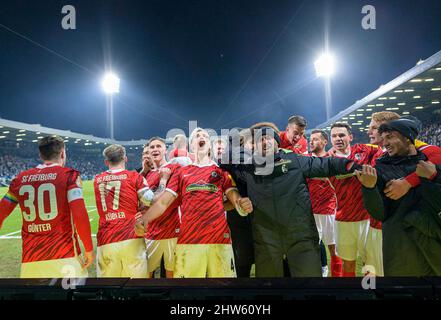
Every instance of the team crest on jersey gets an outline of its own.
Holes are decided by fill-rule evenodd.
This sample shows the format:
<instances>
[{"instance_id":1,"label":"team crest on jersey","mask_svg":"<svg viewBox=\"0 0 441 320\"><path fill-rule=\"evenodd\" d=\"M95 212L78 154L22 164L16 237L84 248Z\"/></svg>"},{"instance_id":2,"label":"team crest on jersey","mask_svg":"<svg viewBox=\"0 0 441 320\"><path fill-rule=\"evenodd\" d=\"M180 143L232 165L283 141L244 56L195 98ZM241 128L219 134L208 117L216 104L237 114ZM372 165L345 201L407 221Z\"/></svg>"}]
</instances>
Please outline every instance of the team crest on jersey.
<instances>
[{"instance_id":1,"label":"team crest on jersey","mask_svg":"<svg viewBox=\"0 0 441 320\"><path fill-rule=\"evenodd\" d=\"M355 154L354 158L356 159L354 160L360 161L362 157L361 154L357 153L358 154Z\"/></svg>"},{"instance_id":2,"label":"team crest on jersey","mask_svg":"<svg viewBox=\"0 0 441 320\"><path fill-rule=\"evenodd\" d=\"M208 191L214 193L218 191L218 187L214 184L199 180L197 183L193 183L187 186L186 188L186 192L201 191Z\"/></svg>"}]
</instances>

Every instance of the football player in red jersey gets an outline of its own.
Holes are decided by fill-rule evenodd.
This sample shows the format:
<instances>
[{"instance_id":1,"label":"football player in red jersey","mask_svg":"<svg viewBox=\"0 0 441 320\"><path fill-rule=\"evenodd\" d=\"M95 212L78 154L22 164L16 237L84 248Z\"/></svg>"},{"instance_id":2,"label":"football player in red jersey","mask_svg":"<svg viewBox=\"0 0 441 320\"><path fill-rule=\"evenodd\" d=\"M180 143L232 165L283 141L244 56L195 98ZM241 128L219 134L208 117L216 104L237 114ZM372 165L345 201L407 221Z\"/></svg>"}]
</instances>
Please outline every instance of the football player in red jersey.
<instances>
[{"instance_id":1,"label":"football player in red jersey","mask_svg":"<svg viewBox=\"0 0 441 320\"><path fill-rule=\"evenodd\" d=\"M252 204L248 198L241 198L230 175L210 159L211 145L207 131L197 127L190 136L190 144L195 155L195 162L189 166L183 167L174 174L168 183L166 191L162 194L158 200L143 216L144 222L146 224L161 216L174 201L177 197L181 197L181 208L182 216L180 232L176 249L176 256L174 278L236 277L233 252L230 234L226 219L223 198L224 193L239 213L245 215L252 211Z\"/></svg>"},{"instance_id":2,"label":"football player in red jersey","mask_svg":"<svg viewBox=\"0 0 441 320\"><path fill-rule=\"evenodd\" d=\"M146 239L149 277L152 277L154 271L161 266L161 260L164 259L164 265L167 278L173 278L175 248L177 243L177 238L179 233L180 221L178 209L179 207L179 199L176 199L162 216L148 224L147 228ZM152 137L147 144L152 161L153 169L147 174L146 178L150 188L156 192L161 192L164 190L168 180L180 167L180 165L167 163L165 158L166 150L166 145L164 140L159 137Z\"/></svg>"},{"instance_id":3,"label":"football player in red jersey","mask_svg":"<svg viewBox=\"0 0 441 320\"><path fill-rule=\"evenodd\" d=\"M0 228L5 218L14 210L18 203L23 216L22 237L22 255L21 278L38 278L87 277L87 269L93 262L93 248L89 218L83 198L81 179L78 171L64 167L66 162L66 152L63 139L53 136L41 138L38 142L39 151L43 164L31 169L22 172L12 181L8 191L0 203ZM81 240L86 252L81 260L78 236Z\"/></svg>"},{"instance_id":4,"label":"football player in red jersey","mask_svg":"<svg viewBox=\"0 0 441 320\"><path fill-rule=\"evenodd\" d=\"M125 148L120 145L110 145L102 152L109 170L97 175L94 180L94 189L97 209L100 217L97 238L97 277L120 277L147 278L147 268L146 251L144 238L136 235L135 231L136 217L138 210L138 201L145 205L150 205L154 195L148 186L146 179L136 172L126 170L125 165L127 161Z\"/></svg>"},{"instance_id":5,"label":"football player in red jersey","mask_svg":"<svg viewBox=\"0 0 441 320\"><path fill-rule=\"evenodd\" d=\"M281 142L280 148L287 149L292 151L298 154L307 154L307 141L304 135L307 124L305 117L295 115L290 117L287 124L286 131L282 132L279 134Z\"/></svg>"},{"instance_id":6,"label":"football player in red jersey","mask_svg":"<svg viewBox=\"0 0 441 320\"><path fill-rule=\"evenodd\" d=\"M358 254L364 262L366 258L365 248L367 236L369 228L369 222L370 216L363 205L363 199L361 191L361 185L355 176L345 179L341 179L331 178L331 182L335 188L337 197L336 232L337 237L336 242L337 255L343 259L343 276L354 277L355 275L356 259ZM347 123L334 123L331 127L331 141L337 157L344 157L352 160L359 164L368 164L373 165L377 157L383 153L377 146L360 144L351 145L353 138L351 128Z\"/></svg>"},{"instance_id":7,"label":"football player in red jersey","mask_svg":"<svg viewBox=\"0 0 441 320\"><path fill-rule=\"evenodd\" d=\"M143 149L141 163L142 161L142 167L137 170L142 176L146 177L147 175L153 167L153 165L149 151L148 145L145 145Z\"/></svg>"},{"instance_id":8,"label":"football player in red jersey","mask_svg":"<svg viewBox=\"0 0 441 320\"><path fill-rule=\"evenodd\" d=\"M337 199L334 187L328 178L314 178L307 181L311 199L312 209L316 223L320 239L327 245L331 256L331 271L332 277L342 277L342 260L336 255L335 242L335 217L337 206ZM328 143L328 134L323 130L311 130L310 145L311 156L322 157L328 156L325 150L326 146Z\"/></svg>"}]
</instances>

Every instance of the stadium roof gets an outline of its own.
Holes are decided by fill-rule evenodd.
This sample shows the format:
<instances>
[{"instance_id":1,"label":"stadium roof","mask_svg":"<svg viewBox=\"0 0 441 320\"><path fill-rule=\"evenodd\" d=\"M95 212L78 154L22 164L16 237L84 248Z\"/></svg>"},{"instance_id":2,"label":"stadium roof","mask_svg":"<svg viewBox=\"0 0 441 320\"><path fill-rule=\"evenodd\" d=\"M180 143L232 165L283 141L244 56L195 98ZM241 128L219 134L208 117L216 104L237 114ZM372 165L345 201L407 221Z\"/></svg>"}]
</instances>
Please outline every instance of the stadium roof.
<instances>
[{"instance_id":1,"label":"stadium roof","mask_svg":"<svg viewBox=\"0 0 441 320\"><path fill-rule=\"evenodd\" d=\"M386 84L382 85L376 90L339 113L317 127L322 128L330 129L331 124L335 122L346 122L350 124L353 129L357 129L362 132L366 132L373 113L381 111L393 111L401 115L415 115L422 120L426 119L436 110L440 110L441 104L441 50L424 61L419 61L416 66L412 68Z\"/></svg>"},{"instance_id":2,"label":"stadium roof","mask_svg":"<svg viewBox=\"0 0 441 320\"><path fill-rule=\"evenodd\" d=\"M72 132L69 130L61 130L44 127L38 124L28 124L20 122L12 121L0 118L0 141L4 139L7 140L21 142L19 141L36 142L42 135L56 135L64 138L66 142L72 142L75 144L82 144L86 146L102 144L120 144L126 146L141 146L145 144L147 140L120 141L96 137L92 135L88 135Z\"/></svg>"}]
</instances>

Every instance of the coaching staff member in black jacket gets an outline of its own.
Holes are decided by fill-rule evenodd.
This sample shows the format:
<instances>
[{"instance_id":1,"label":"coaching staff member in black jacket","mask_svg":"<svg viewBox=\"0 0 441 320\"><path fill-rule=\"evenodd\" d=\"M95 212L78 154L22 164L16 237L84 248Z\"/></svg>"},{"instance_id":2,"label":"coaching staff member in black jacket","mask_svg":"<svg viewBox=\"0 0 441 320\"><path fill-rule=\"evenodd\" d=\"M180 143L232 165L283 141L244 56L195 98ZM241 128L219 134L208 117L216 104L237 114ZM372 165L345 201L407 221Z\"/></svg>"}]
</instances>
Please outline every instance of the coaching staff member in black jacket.
<instances>
[{"instance_id":1,"label":"coaching staff member in black jacket","mask_svg":"<svg viewBox=\"0 0 441 320\"><path fill-rule=\"evenodd\" d=\"M235 176L243 176L247 187L247 193L253 204L254 209L252 223L254 240L257 277L284 277L283 263L286 259L291 277L322 277L319 241L319 237L312 212L310 198L306 178L327 177L344 174L353 171L353 162L343 158L323 158L302 156L286 150L279 148L280 140L277 127L271 123L260 123L250 127L254 145L254 152L251 159L242 159L244 163L228 164L224 161L222 167L233 172Z\"/></svg>"},{"instance_id":2,"label":"coaching staff member in black jacket","mask_svg":"<svg viewBox=\"0 0 441 320\"><path fill-rule=\"evenodd\" d=\"M385 276L441 276L441 200L441 183L440 166L436 166L429 162L424 154L416 150L414 143L418 133L417 125L413 121L405 119L400 119L381 125L379 129L387 154L378 159L375 168L364 166L362 172L358 172L357 176L362 184L363 201L366 209L374 218L383 221L383 238L384 272ZM396 201L385 196L383 191L388 181L403 178L415 171L421 178L421 185L412 189L404 196Z\"/></svg>"}]
</instances>

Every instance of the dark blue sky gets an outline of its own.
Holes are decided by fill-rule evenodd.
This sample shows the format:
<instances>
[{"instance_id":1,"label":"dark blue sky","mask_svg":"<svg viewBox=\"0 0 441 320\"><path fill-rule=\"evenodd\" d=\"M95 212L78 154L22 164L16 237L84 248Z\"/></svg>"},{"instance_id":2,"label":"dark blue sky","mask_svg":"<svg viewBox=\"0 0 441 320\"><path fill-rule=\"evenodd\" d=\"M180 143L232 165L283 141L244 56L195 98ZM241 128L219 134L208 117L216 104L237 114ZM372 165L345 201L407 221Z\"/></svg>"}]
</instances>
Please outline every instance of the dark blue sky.
<instances>
[{"instance_id":1,"label":"dark blue sky","mask_svg":"<svg viewBox=\"0 0 441 320\"><path fill-rule=\"evenodd\" d=\"M257 121L270 120L283 127L289 114L303 114L309 121L311 127L325 121L323 80L315 78L313 63L315 58L324 48L325 16L329 22L329 44L339 63L337 74L332 80L333 115L415 65L420 58L424 59L441 49L441 1L316 1L312 0L186 1L2 1L0 9L0 23L73 61L73 64L0 27L0 117L8 119L107 137L105 99L100 87L100 78L104 71L106 57L110 57L113 68L121 78L121 91L115 103L116 138L122 140L146 138L153 135L163 135L173 127L187 128L189 120L198 120L200 125L210 128L245 127ZM73 4L77 12L77 30L62 30L61 25L61 7L66 4ZM375 5L377 15L377 29L366 31L361 28L361 8L366 4Z\"/></svg>"}]
</instances>

